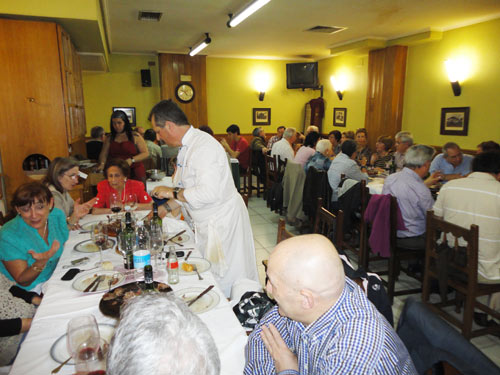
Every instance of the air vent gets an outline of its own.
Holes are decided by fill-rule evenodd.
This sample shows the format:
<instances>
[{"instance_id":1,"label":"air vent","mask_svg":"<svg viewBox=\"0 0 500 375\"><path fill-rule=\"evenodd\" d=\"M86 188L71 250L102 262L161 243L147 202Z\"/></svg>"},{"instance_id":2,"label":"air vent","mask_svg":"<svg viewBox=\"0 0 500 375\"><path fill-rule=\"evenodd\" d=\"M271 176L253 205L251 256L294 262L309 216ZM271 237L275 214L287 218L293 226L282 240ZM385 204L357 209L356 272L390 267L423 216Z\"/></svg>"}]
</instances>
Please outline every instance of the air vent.
<instances>
[{"instance_id":1,"label":"air vent","mask_svg":"<svg viewBox=\"0 0 500 375\"><path fill-rule=\"evenodd\" d=\"M150 11L139 11L139 14L138 19L141 21L154 21L159 22L161 18L163 13L162 12Z\"/></svg>"},{"instance_id":2,"label":"air vent","mask_svg":"<svg viewBox=\"0 0 500 375\"><path fill-rule=\"evenodd\" d=\"M336 33L342 31L346 29L345 27L327 26L320 26L318 25L304 31L311 32L315 32L320 33L331 34Z\"/></svg>"}]
</instances>

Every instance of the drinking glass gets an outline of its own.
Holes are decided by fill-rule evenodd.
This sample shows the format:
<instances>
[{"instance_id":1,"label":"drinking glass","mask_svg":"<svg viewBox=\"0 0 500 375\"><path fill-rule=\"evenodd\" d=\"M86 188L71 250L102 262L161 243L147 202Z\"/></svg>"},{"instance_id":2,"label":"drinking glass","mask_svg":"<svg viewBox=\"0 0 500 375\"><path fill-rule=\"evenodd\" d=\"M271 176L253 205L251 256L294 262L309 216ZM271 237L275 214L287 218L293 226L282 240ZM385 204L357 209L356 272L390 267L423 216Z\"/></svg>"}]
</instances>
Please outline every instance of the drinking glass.
<instances>
[{"instance_id":1,"label":"drinking glass","mask_svg":"<svg viewBox=\"0 0 500 375\"><path fill-rule=\"evenodd\" d=\"M113 213L118 214L122 209L123 204L119 195L120 194L112 193L110 196L110 208Z\"/></svg>"},{"instance_id":2,"label":"drinking glass","mask_svg":"<svg viewBox=\"0 0 500 375\"><path fill-rule=\"evenodd\" d=\"M126 193L124 199L124 207L125 211L129 212L134 211L137 205L137 198L136 194L132 193Z\"/></svg>"},{"instance_id":3,"label":"drinking glass","mask_svg":"<svg viewBox=\"0 0 500 375\"><path fill-rule=\"evenodd\" d=\"M107 226L105 225L101 222L92 225L91 230L91 238L94 244L99 248L100 258L100 262L96 263L96 266L102 266L103 260L102 255L102 251L105 246L107 246L108 239Z\"/></svg>"},{"instance_id":4,"label":"drinking glass","mask_svg":"<svg viewBox=\"0 0 500 375\"><path fill-rule=\"evenodd\" d=\"M154 258L154 264L156 269L158 265L158 259L159 253L160 255L162 251L164 246L163 241L163 236L161 227L156 226L152 225L151 228L150 232L151 250L151 254Z\"/></svg>"},{"instance_id":5,"label":"drinking glass","mask_svg":"<svg viewBox=\"0 0 500 375\"><path fill-rule=\"evenodd\" d=\"M103 354L99 347L101 343L99 330L94 315L85 315L71 319L67 327L67 350L73 358L75 362L75 368L77 372L87 372L91 371L102 370L103 364Z\"/></svg>"}]
</instances>

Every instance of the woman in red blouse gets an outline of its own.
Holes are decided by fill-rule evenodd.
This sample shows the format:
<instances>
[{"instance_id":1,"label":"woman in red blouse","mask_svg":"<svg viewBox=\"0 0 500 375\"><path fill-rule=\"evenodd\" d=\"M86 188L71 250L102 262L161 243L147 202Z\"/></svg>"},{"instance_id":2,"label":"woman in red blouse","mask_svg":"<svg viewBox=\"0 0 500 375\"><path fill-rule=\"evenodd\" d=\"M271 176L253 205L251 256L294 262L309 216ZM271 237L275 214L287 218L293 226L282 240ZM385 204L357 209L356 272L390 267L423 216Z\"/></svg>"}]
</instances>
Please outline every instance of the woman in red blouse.
<instances>
[{"instance_id":1,"label":"woman in red blouse","mask_svg":"<svg viewBox=\"0 0 500 375\"><path fill-rule=\"evenodd\" d=\"M130 167L126 161L119 159L113 159L106 165L105 172L106 180L101 181L97 186L98 193L96 198L96 202L92 214L100 214L111 213L110 204L110 197L114 194L120 197L124 204L127 200L127 196L134 194L137 198L137 210L148 210L152 208L152 199L146 191L143 183L140 181L126 179L130 172Z\"/></svg>"}]
</instances>

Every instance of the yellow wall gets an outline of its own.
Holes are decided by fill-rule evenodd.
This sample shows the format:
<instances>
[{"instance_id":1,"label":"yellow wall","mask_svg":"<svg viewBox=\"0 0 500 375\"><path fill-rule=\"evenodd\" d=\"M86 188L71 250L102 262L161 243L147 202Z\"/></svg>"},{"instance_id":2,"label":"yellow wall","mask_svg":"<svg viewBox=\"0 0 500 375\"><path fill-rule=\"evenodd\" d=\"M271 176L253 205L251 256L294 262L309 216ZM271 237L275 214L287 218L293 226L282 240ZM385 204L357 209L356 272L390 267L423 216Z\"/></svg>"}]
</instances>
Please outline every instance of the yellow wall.
<instances>
[{"instance_id":1,"label":"yellow wall","mask_svg":"<svg viewBox=\"0 0 500 375\"><path fill-rule=\"evenodd\" d=\"M452 140L467 149L475 149L477 144L485 140L500 141L500 112L498 108L500 101L500 72L498 65L500 58L500 49L498 45L500 38L500 19L495 20L445 32L441 41L409 47L408 54L403 119L402 128L413 133L417 142L426 144L441 145ZM440 136L440 115L442 107L466 107L470 107L469 131L467 137L459 136ZM470 77L463 82L461 96L454 97L444 67L444 61L451 57L464 57L470 61Z\"/></svg>"},{"instance_id":2,"label":"yellow wall","mask_svg":"<svg viewBox=\"0 0 500 375\"><path fill-rule=\"evenodd\" d=\"M124 55L112 54L110 58L109 72L103 73L83 72L83 84L86 113L87 134L90 134L90 129L95 126L102 126L108 132L112 107L136 107L136 124L149 129L150 124L147 118L151 109L160 99L160 93L157 56L147 55ZM142 87L140 69L151 69L152 87ZM156 65L151 67L147 66L149 61L154 61Z\"/></svg>"},{"instance_id":3,"label":"yellow wall","mask_svg":"<svg viewBox=\"0 0 500 375\"><path fill-rule=\"evenodd\" d=\"M342 132L349 130L355 131L358 128L364 127L365 119L365 111L366 95L368 56L363 56L346 54L339 56L330 58L319 61L319 69L320 81L324 87L325 111L325 117L323 123L323 133L326 134L333 130L338 130ZM330 78L331 76L340 77L345 77L346 81L346 88L342 100L339 99L332 85ZM333 108L346 108L346 127L333 126Z\"/></svg>"},{"instance_id":4,"label":"yellow wall","mask_svg":"<svg viewBox=\"0 0 500 375\"><path fill-rule=\"evenodd\" d=\"M0 2L0 13L8 14L43 17L56 18L69 18L95 20L100 18L100 11L99 0L52 0L48 1L32 0L8 0Z\"/></svg>"},{"instance_id":5,"label":"yellow wall","mask_svg":"<svg viewBox=\"0 0 500 375\"><path fill-rule=\"evenodd\" d=\"M207 95L208 125L217 133L225 133L226 128L233 123L238 125L242 133L251 133L254 128L252 124L252 108L271 108L271 125L264 127L265 131L272 133L276 132L276 128L281 125L294 127L299 130L303 129L305 103L319 95L319 91L305 90L287 90L286 85L286 61L216 58L207 58ZM269 78L269 87L262 102L258 100L258 92L253 86L253 76L259 73L266 73Z\"/></svg>"}]
</instances>

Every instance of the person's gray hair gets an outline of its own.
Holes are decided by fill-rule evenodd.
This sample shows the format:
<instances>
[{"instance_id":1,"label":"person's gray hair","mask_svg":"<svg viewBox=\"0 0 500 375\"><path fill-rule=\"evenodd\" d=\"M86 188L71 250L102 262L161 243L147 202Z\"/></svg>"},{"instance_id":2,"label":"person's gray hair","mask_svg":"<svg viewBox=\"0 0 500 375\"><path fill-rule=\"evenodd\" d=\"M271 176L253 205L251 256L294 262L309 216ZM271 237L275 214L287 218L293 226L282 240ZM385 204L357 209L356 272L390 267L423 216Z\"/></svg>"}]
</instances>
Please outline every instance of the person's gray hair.
<instances>
[{"instance_id":1,"label":"person's gray hair","mask_svg":"<svg viewBox=\"0 0 500 375\"><path fill-rule=\"evenodd\" d=\"M322 139L318 141L316 145L316 151L320 152L320 153L324 154L327 150L332 149L332 143L327 139Z\"/></svg>"},{"instance_id":2,"label":"person's gray hair","mask_svg":"<svg viewBox=\"0 0 500 375\"><path fill-rule=\"evenodd\" d=\"M143 294L130 300L122 311L120 321L110 345L107 360L107 375L114 375L218 375L220 371L220 362L218 352L213 339L206 325L187 306L184 302L169 293Z\"/></svg>"},{"instance_id":3,"label":"person's gray hair","mask_svg":"<svg viewBox=\"0 0 500 375\"><path fill-rule=\"evenodd\" d=\"M283 138L289 140L287 139L291 139L296 132L296 129L291 127L290 127L286 129L283 134Z\"/></svg>"},{"instance_id":4,"label":"person's gray hair","mask_svg":"<svg viewBox=\"0 0 500 375\"><path fill-rule=\"evenodd\" d=\"M401 131L396 134L395 139L398 140L399 138L399 142L409 144L407 145L412 146L414 141L413 140L413 136L411 132L403 131Z\"/></svg>"},{"instance_id":5,"label":"person's gray hair","mask_svg":"<svg viewBox=\"0 0 500 375\"><path fill-rule=\"evenodd\" d=\"M460 150L460 147L454 142L447 142L443 147L442 149L443 155L445 158L448 157L448 152L446 152L450 149L455 149Z\"/></svg>"},{"instance_id":6,"label":"person's gray hair","mask_svg":"<svg viewBox=\"0 0 500 375\"><path fill-rule=\"evenodd\" d=\"M262 128L260 127L258 127L254 129L252 133L253 136L255 137L259 136L261 131L262 131Z\"/></svg>"},{"instance_id":7,"label":"person's gray hair","mask_svg":"<svg viewBox=\"0 0 500 375\"><path fill-rule=\"evenodd\" d=\"M431 161L436 151L432 147L425 145L414 145L407 150L404 157L404 163L405 167L412 169L418 168L424 165L426 162Z\"/></svg>"}]
</instances>

